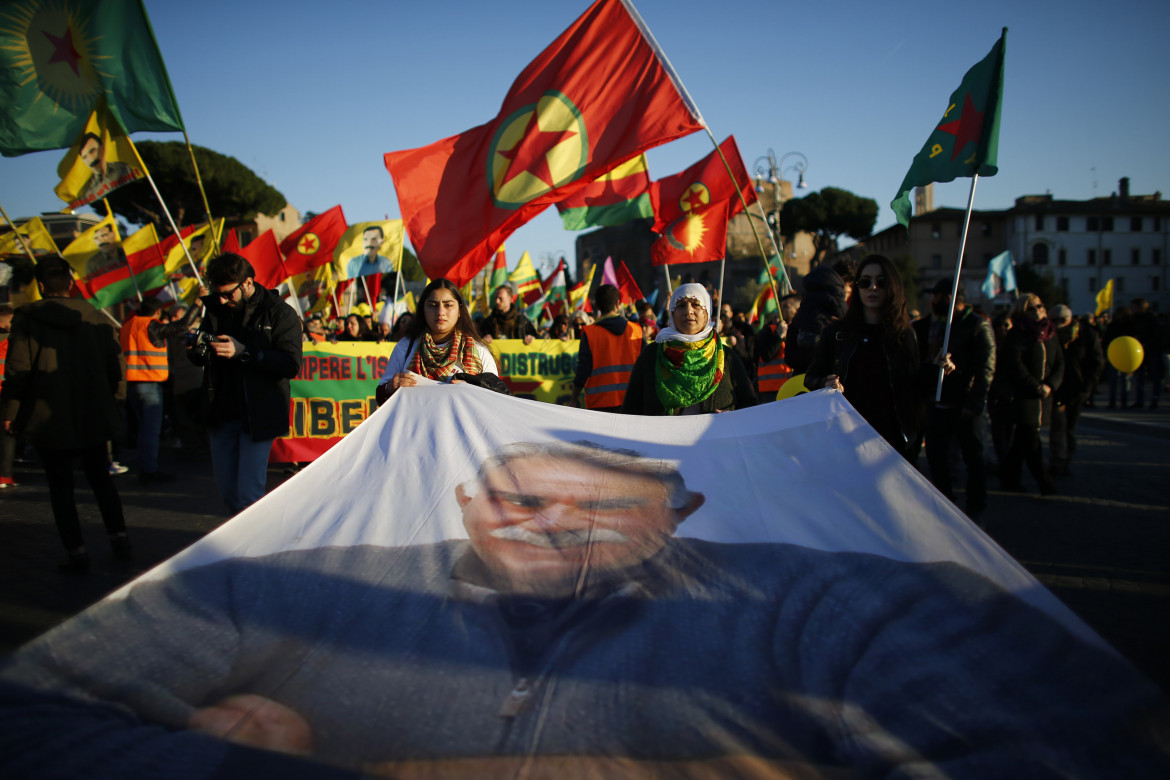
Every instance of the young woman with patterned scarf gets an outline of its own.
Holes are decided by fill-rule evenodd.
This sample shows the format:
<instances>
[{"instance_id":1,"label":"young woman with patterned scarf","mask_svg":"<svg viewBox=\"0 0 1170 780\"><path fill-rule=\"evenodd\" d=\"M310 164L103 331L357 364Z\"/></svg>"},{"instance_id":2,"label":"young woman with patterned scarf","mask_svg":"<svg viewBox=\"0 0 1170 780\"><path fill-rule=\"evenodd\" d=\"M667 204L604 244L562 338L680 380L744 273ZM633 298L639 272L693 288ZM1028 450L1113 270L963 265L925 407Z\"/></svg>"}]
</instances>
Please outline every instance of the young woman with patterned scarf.
<instances>
[{"instance_id":1,"label":"young woman with patterned scarf","mask_svg":"<svg viewBox=\"0 0 1170 780\"><path fill-rule=\"evenodd\" d=\"M433 281L423 289L418 309L423 314L412 319L402 340L398 341L392 353L378 388L378 399L386 398L399 388L439 382L449 382L458 374L498 374L497 366L488 348L481 342L465 302L456 286L450 281L441 278Z\"/></svg>"},{"instance_id":2,"label":"young woman with patterned scarf","mask_svg":"<svg viewBox=\"0 0 1170 780\"><path fill-rule=\"evenodd\" d=\"M711 320L712 302L707 290L700 284L685 284L677 288L670 298L671 323L658 333L653 343L644 347L633 367L621 413L655 416L703 414L728 411L755 405L757 401L748 373L738 355L723 346Z\"/></svg>"}]
</instances>

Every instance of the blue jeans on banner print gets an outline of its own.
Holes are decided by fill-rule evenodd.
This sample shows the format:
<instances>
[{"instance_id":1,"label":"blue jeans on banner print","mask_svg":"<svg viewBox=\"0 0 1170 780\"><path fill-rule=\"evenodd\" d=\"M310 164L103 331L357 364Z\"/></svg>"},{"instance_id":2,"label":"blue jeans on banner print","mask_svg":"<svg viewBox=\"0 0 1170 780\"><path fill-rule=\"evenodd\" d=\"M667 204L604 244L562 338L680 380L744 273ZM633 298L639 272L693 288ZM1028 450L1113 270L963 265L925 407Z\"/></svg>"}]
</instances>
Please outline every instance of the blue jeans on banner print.
<instances>
[{"instance_id":1,"label":"blue jeans on banner print","mask_svg":"<svg viewBox=\"0 0 1170 780\"><path fill-rule=\"evenodd\" d=\"M266 489L268 459L274 439L254 441L249 433L242 430L241 422L236 420L209 429L209 440L214 476L225 505L235 514L262 498Z\"/></svg>"},{"instance_id":2,"label":"blue jeans on banner print","mask_svg":"<svg viewBox=\"0 0 1170 780\"><path fill-rule=\"evenodd\" d=\"M127 382L127 401L138 423L138 457L140 473L153 473L158 471L158 458L163 412L163 384L156 382Z\"/></svg>"}]
</instances>

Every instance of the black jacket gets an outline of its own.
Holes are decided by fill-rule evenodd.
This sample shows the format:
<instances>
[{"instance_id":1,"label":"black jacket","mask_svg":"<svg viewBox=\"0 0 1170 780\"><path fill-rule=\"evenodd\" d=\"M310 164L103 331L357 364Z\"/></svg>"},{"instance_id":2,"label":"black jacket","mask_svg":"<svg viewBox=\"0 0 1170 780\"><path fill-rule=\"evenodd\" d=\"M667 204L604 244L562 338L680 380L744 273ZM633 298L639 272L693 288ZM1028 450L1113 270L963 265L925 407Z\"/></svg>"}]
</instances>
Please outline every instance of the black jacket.
<instances>
[{"instance_id":1,"label":"black jacket","mask_svg":"<svg viewBox=\"0 0 1170 780\"><path fill-rule=\"evenodd\" d=\"M845 281L828 265L820 265L809 273L803 281L805 293L800 305L790 325L786 339L785 360L795 374L805 373L808 369L823 331L828 324L843 317L846 311Z\"/></svg>"},{"instance_id":2,"label":"black jacket","mask_svg":"<svg viewBox=\"0 0 1170 780\"><path fill-rule=\"evenodd\" d=\"M289 380L299 373L302 355L301 327L295 312L273 292L256 284L255 294L246 302L241 319L232 309L222 306L215 295L202 299L207 309L200 331L213 335L230 335L244 344L248 356L244 358L222 359L211 353L203 358L193 351L188 353L195 364L205 366L203 389L205 421L211 428L239 418L255 442L287 435L289 428L290 389Z\"/></svg>"},{"instance_id":3,"label":"black jacket","mask_svg":"<svg viewBox=\"0 0 1170 780\"><path fill-rule=\"evenodd\" d=\"M990 323L967 306L961 312L955 311L948 348L957 369L945 377L941 402L943 406L964 408L974 415L982 414L996 367L995 339ZM934 361L942 341L945 325L931 316L913 322L921 354L920 378L924 402L933 404L937 390L938 368ZM939 331L934 339L930 338L932 329Z\"/></svg>"},{"instance_id":4,"label":"black jacket","mask_svg":"<svg viewBox=\"0 0 1170 780\"><path fill-rule=\"evenodd\" d=\"M919 421L919 395L918 391L919 349L913 328L907 328L898 343L886 338L882 340L898 424L907 442L916 438ZM839 320L825 328L805 378L805 386L810 390L821 388L827 375L836 374L844 385L848 388L850 363L863 337L861 331Z\"/></svg>"}]
</instances>

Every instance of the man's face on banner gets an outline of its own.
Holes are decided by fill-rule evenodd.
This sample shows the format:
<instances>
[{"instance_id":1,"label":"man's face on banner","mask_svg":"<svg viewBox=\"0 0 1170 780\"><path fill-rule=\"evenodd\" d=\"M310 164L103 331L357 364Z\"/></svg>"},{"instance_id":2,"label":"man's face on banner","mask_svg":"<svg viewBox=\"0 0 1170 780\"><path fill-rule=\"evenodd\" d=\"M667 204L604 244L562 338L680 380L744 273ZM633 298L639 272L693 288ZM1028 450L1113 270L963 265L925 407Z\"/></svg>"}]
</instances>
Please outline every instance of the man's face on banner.
<instances>
[{"instance_id":1,"label":"man's face on banner","mask_svg":"<svg viewBox=\"0 0 1170 780\"><path fill-rule=\"evenodd\" d=\"M363 250L367 257L371 259L377 256L383 242L383 235L381 229L375 227L367 229L363 233Z\"/></svg>"},{"instance_id":2,"label":"man's face on banner","mask_svg":"<svg viewBox=\"0 0 1170 780\"><path fill-rule=\"evenodd\" d=\"M102 254L107 256L115 252L119 246L112 226L107 225L96 228L93 235L95 243Z\"/></svg>"},{"instance_id":3,"label":"man's face on banner","mask_svg":"<svg viewBox=\"0 0 1170 780\"><path fill-rule=\"evenodd\" d=\"M607 579L609 575L634 566L656 554L672 536L678 523L698 505L677 511L670 507L669 486L652 476L591 465L575 459L534 454L514 459L488 472L473 497L460 486L456 491L472 546L484 564L516 592L555 596L571 593L577 586Z\"/></svg>"},{"instance_id":4,"label":"man's face on banner","mask_svg":"<svg viewBox=\"0 0 1170 780\"><path fill-rule=\"evenodd\" d=\"M92 170L94 174L101 174L102 163L101 146L100 142L94 138L90 137L86 139L81 148L79 154L83 162Z\"/></svg>"}]
</instances>

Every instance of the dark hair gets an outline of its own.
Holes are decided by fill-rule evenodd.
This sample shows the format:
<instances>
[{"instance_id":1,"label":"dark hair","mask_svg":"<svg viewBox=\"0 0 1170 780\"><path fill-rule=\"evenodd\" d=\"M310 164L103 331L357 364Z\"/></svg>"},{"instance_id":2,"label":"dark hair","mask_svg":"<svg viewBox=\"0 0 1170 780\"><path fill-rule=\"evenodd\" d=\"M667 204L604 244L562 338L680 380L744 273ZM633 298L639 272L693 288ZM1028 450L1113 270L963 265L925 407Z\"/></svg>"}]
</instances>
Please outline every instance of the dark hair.
<instances>
[{"instance_id":1,"label":"dark hair","mask_svg":"<svg viewBox=\"0 0 1170 780\"><path fill-rule=\"evenodd\" d=\"M73 281L72 267L63 259L59 257L47 257L39 261L35 269L36 280L44 289L44 293L55 294L67 293Z\"/></svg>"},{"instance_id":2,"label":"dark hair","mask_svg":"<svg viewBox=\"0 0 1170 780\"><path fill-rule=\"evenodd\" d=\"M882 255L870 254L863 259L855 266L858 277L865 267L871 264L878 264L886 278L890 294L882 308L881 315L881 323L885 337L893 341L900 341L905 332L911 326L907 309L904 286L896 268L890 259ZM848 301L844 322L851 326L862 326L865 321L859 290L854 289Z\"/></svg>"},{"instance_id":3,"label":"dark hair","mask_svg":"<svg viewBox=\"0 0 1170 780\"><path fill-rule=\"evenodd\" d=\"M603 284L597 288L596 298L596 302L600 313L609 312L617 308L621 300L621 296L617 287L609 284Z\"/></svg>"},{"instance_id":4,"label":"dark hair","mask_svg":"<svg viewBox=\"0 0 1170 780\"><path fill-rule=\"evenodd\" d=\"M209 285L218 286L233 284L239 284L250 278L255 278L255 270L247 259L235 253L225 252L211 259L208 263L206 269L206 275Z\"/></svg>"},{"instance_id":5,"label":"dark hair","mask_svg":"<svg viewBox=\"0 0 1170 780\"><path fill-rule=\"evenodd\" d=\"M84 148L88 140L93 139L98 143L99 147L103 145L102 139L96 134L92 132L86 132L82 137L79 149Z\"/></svg>"},{"instance_id":6,"label":"dark hair","mask_svg":"<svg viewBox=\"0 0 1170 780\"><path fill-rule=\"evenodd\" d=\"M846 256L838 259L833 263L832 268L841 278L844 282L849 283L855 279L860 269L860 265L855 265L851 257ZM869 255L861 262L861 266L872 257L882 257L879 255Z\"/></svg>"},{"instance_id":7,"label":"dark hair","mask_svg":"<svg viewBox=\"0 0 1170 780\"><path fill-rule=\"evenodd\" d=\"M0 304L0 317L9 316L14 315L14 309L12 306L5 304Z\"/></svg>"},{"instance_id":8,"label":"dark hair","mask_svg":"<svg viewBox=\"0 0 1170 780\"><path fill-rule=\"evenodd\" d=\"M151 317L161 309L161 304L156 297L148 297L139 303L137 311L137 315L143 317Z\"/></svg>"},{"instance_id":9,"label":"dark hair","mask_svg":"<svg viewBox=\"0 0 1170 780\"><path fill-rule=\"evenodd\" d=\"M413 341L421 338L428 328L424 308L428 299L433 292L440 288L450 291L455 298L459 306L459 314L456 328L460 330L467 336L478 342L482 343L466 303L457 286L446 278L439 278L430 282L423 290L419 297L416 312L409 324L404 335Z\"/></svg>"}]
</instances>

